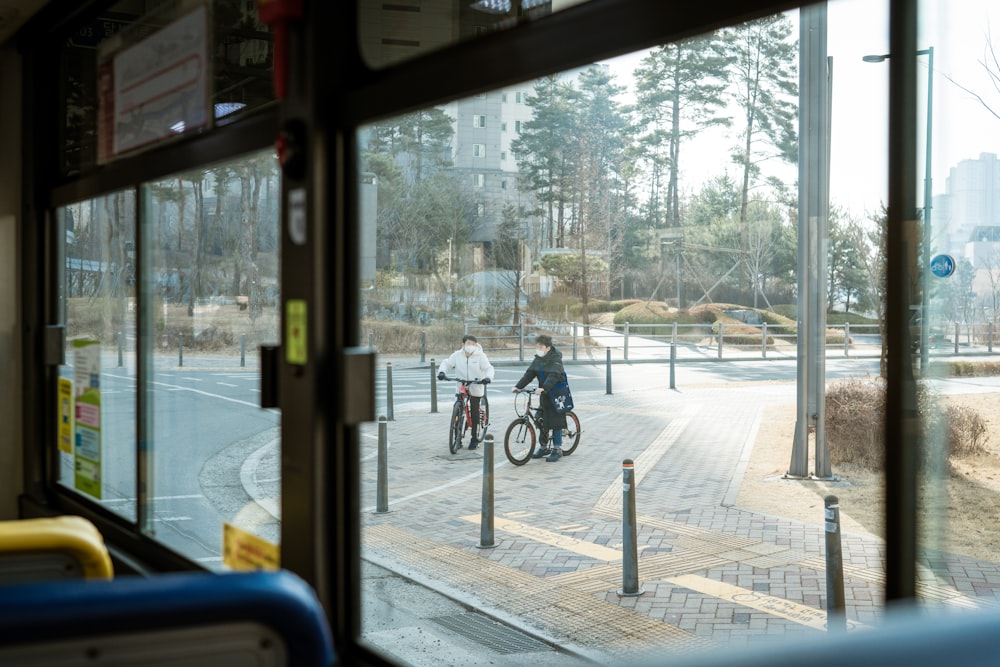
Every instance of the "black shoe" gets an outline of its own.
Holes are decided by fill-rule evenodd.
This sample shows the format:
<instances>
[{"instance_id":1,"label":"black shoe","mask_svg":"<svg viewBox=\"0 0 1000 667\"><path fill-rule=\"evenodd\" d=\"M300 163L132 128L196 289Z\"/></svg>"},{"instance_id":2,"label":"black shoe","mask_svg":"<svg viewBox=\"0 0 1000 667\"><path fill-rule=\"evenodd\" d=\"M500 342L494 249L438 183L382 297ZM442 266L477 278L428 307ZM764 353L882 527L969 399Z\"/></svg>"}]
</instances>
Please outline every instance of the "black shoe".
<instances>
[{"instance_id":1,"label":"black shoe","mask_svg":"<svg viewBox=\"0 0 1000 667\"><path fill-rule=\"evenodd\" d=\"M560 448L554 448L546 459L547 462L555 462L559 460L563 455L563 454Z\"/></svg>"},{"instance_id":2,"label":"black shoe","mask_svg":"<svg viewBox=\"0 0 1000 667\"><path fill-rule=\"evenodd\" d=\"M532 459L539 459L548 456L552 451L548 448L541 448L531 456Z\"/></svg>"},{"instance_id":3,"label":"black shoe","mask_svg":"<svg viewBox=\"0 0 1000 667\"><path fill-rule=\"evenodd\" d=\"M475 439L471 439L469 444L467 448L468 450L472 450L477 449L477 448L479 444L479 440Z\"/></svg>"}]
</instances>

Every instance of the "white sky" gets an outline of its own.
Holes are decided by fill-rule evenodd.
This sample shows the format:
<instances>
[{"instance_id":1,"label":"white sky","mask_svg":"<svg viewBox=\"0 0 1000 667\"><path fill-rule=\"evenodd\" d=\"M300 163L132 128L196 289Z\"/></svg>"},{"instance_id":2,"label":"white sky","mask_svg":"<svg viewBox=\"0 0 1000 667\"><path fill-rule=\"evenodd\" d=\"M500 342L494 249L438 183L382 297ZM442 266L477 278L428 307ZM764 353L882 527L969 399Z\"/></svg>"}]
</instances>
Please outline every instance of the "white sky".
<instances>
[{"instance_id":1,"label":"white sky","mask_svg":"<svg viewBox=\"0 0 1000 667\"><path fill-rule=\"evenodd\" d=\"M858 217L876 211L887 195L887 167L888 63L863 63L862 55L888 53L888 3L875 0L832 0L828 6L828 52L833 62L831 178L831 203L845 207ZM996 0L937 0L922 3L918 49L934 46L932 165L932 188L935 195L944 193L950 168L965 159L977 159L982 152L1000 154L1000 122L973 97L950 82L944 74L982 95L1000 112L1000 95L979 62L985 58L987 31L993 26L994 44L1000 57L1000 3ZM682 191L696 191L704 180L728 171L734 177L737 171L729 160L729 148L736 140L716 133L681 146ZM918 57L920 84L918 91L918 173L922 176L917 191L922 203L924 163L926 55ZM638 53L609 61L619 84L631 86L631 74L645 53ZM778 174L789 183L795 179L796 170L790 166ZM797 37L797 11L792 16Z\"/></svg>"}]
</instances>

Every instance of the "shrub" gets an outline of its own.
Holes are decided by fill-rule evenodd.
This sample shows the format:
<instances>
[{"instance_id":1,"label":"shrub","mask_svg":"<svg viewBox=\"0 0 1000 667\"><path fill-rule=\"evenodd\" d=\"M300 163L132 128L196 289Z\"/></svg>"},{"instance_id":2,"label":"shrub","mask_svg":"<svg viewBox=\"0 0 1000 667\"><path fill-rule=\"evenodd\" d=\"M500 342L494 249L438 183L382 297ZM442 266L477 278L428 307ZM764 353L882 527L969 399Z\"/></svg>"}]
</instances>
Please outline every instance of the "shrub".
<instances>
[{"instance_id":1,"label":"shrub","mask_svg":"<svg viewBox=\"0 0 1000 667\"><path fill-rule=\"evenodd\" d=\"M871 470L882 470L884 466L884 429L885 383L883 378L850 379L831 387L826 396L826 431L831 463L835 464L850 463ZM951 405L942 411L933 394L926 385L917 384L917 408L928 436L925 441L933 443L941 440L946 444L947 458L964 458L985 452L987 430L985 421L980 414L969 408ZM919 463L925 467L934 453L928 449Z\"/></svg>"}]
</instances>

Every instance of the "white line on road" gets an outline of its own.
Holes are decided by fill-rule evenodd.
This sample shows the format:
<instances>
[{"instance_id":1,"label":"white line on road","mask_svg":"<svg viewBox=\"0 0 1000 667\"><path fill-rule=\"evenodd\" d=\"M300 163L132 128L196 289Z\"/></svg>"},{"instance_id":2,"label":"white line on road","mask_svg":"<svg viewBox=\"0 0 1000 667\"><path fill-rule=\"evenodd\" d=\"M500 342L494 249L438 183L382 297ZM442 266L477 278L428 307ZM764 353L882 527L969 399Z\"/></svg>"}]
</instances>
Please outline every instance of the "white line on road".
<instances>
[{"instance_id":1,"label":"white line on road","mask_svg":"<svg viewBox=\"0 0 1000 667\"><path fill-rule=\"evenodd\" d=\"M205 497L201 494L193 494L189 495L157 496L152 498L152 501L188 499L200 499ZM116 502L136 502L137 498L123 498L103 499L101 502L105 504Z\"/></svg>"},{"instance_id":2,"label":"white line on road","mask_svg":"<svg viewBox=\"0 0 1000 667\"><path fill-rule=\"evenodd\" d=\"M172 391L185 391L210 397L216 398L230 402L250 407L259 408L258 404L251 402L232 398L218 394L170 384L159 382L155 382L152 384L166 388Z\"/></svg>"}]
</instances>

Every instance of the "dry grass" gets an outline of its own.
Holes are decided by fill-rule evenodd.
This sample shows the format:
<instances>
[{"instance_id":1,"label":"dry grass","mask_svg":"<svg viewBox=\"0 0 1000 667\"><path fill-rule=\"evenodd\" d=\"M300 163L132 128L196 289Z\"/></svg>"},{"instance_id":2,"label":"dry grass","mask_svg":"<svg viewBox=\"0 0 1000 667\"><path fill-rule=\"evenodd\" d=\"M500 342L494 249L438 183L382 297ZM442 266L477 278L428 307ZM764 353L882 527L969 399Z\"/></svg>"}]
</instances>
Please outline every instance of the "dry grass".
<instances>
[{"instance_id":1,"label":"dry grass","mask_svg":"<svg viewBox=\"0 0 1000 667\"><path fill-rule=\"evenodd\" d=\"M1000 393L950 396L937 399L946 410L958 409L958 415L973 412L982 420L984 431L978 454L953 454L942 473L922 472L918 497L920 508L920 545L991 562L1000 562L1000 524L997 520L997 509L1000 505L1000 433L992 431L990 426L1000 423ZM839 481L802 481L782 478L789 466L794 435L795 405L769 407L763 415L752 455L737 498L737 506L769 514L783 516L822 526L824 499L827 495L835 495L840 503L842 528L846 532L884 536L884 480L881 472L852 462L834 463L833 470Z\"/></svg>"}]
</instances>

